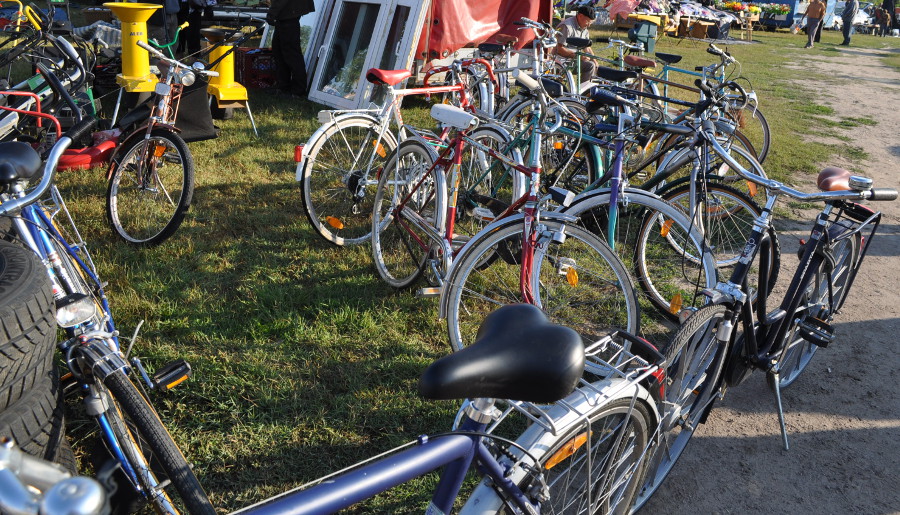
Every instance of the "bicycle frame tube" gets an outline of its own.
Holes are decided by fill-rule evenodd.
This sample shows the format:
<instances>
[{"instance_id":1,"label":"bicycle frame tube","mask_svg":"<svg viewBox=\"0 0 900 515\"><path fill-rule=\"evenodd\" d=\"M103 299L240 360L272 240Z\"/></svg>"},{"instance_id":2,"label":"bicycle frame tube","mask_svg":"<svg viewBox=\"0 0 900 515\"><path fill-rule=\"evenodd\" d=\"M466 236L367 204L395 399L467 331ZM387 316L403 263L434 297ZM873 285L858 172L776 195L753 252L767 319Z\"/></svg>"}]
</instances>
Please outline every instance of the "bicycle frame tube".
<instances>
[{"instance_id":1,"label":"bicycle frame tube","mask_svg":"<svg viewBox=\"0 0 900 515\"><path fill-rule=\"evenodd\" d=\"M518 503L523 502L534 508L518 487L504 480L501 467L481 442L481 437L465 431L483 431L486 425L467 420L461 431L431 439L426 436L419 437L417 445L304 490L286 493L265 504L241 512L257 515L319 515L336 512L446 465L429 507L429 513L450 513L466 472L477 456L479 462L488 465L484 470Z\"/></svg>"}]
</instances>

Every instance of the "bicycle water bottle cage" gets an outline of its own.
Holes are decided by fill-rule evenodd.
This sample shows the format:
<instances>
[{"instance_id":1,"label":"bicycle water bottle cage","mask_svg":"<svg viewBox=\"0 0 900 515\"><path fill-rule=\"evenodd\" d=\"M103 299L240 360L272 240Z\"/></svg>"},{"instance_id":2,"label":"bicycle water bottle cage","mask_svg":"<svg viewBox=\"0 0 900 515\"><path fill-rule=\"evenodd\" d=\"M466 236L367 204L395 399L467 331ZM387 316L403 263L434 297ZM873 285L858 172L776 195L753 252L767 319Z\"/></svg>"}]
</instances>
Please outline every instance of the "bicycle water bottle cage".
<instances>
[{"instance_id":1,"label":"bicycle water bottle cage","mask_svg":"<svg viewBox=\"0 0 900 515\"><path fill-rule=\"evenodd\" d=\"M628 70L622 70L601 66L596 67L596 73L597 77L614 82L622 82L626 80L638 78L639 74L637 72Z\"/></svg>"},{"instance_id":2,"label":"bicycle water bottle cage","mask_svg":"<svg viewBox=\"0 0 900 515\"><path fill-rule=\"evenodd\" d=\"M572 48L576 50L583 50L592 46L592 43L589 39L585 38L570 37L566 39L566 46Z\"/></svg>"},{"instance_id":3,"label":"bicycle water bottle cage","mask_svg":"<svg viewBox=\"0 0 900 515\"><path fill-rule=\"evenodd\" d=\"M384 70L372 68L366 72L366 78L370 83L392 86L396 85L412 75L409 70Z\"/></svg>"},{"instance_id":4,"label":"bicycle water bottle cage","mask_svg":"<svg viewBox=\"0 0 900 515\"><path fill-rule=\"evenodd\" d=\"M477 117L468 113L462 109L448 104L435 104L431 110L431 116L443 125L461 130L469 129L477 125Z\"/></svg>"},{"instance_id":5,"label":"bicycle water bottle cage","mask_svg":"<svg viewBox=\"0 0 900 515\"><path fill-rule=\"evenodd\" d=\"M583 373L585 364L584 347L581 338L574 330L550 323L539 308L526 304L506 305L488 315L480 326L476 343L431 364L419 379L419 394L426 398L438 400L453 400L467 398L497 398L540 403L553 403L563 398L573 391Z\"/></svg>"},{"instance_id":6,"label":"bicycle water bottle cage","mask_svg":"<svg viewBox=\"0 0 900 515\"><path fill-rule=\"evenodd\" d=\"M678 55L659 52L655 52L655 56L662 61L668 64L674 64L679 62L682 60L682 56Z\"/></svg>"},{"instance_id":7,"label":"bicycle water bottle cage","mask_svg":"<svg viewBox=\"0 0 900 515\"><path fill-rule=\"evenodd\" d=\"M37 152L28 144L21 142L5 142L0 144L0 185L6 187L21 179L25 180L33 178L41 168L41 159Z\"/></svg>"}]
</instances>

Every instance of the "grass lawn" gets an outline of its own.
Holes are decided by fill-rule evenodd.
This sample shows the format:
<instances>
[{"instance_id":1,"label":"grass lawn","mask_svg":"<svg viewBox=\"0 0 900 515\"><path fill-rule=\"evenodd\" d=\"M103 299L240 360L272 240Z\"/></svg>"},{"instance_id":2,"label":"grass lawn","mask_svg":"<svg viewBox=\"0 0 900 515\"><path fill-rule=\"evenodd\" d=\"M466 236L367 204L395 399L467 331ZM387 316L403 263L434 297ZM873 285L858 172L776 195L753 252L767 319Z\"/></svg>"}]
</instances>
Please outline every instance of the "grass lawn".
<instances>
[{"instance_id":1,"label":"grass lawn","mask_svg":"<svg viewBox=\"0 0 900 515\"><path fill-rule=\"evenodd\" d=\"M314 234L302 213L292 157L295 144L304 143L318 125L315 115L320 106L252 91L252 104L261 135L255 139L245 113L237 112L234 120L218 122L223 131L219 139L190 145L197 165L195 198L185 223L172 239L156 249L138 250L116 240L104 223L105 183L101 171L61 173L60 185L105 281L119 328L128 335L140 320L146 321L135 351L153 368L182 356L194 365L194 377L171 394L155 398L160 415L194 466L215 505L229 511L281 492L426 433L449 430L457 403L420 401L415 392L419 373L429 362L449 352L443 323L437 320L437 301L418 299L409 291L395 292L376 276L368 247L336 248ZM815 174L831 155L860 153L851 140L838 146L808 142L806 134L827 134L846 138L846 127L873 122L868 112L849 119L836 119L817 94L803 86L805 56L834 54L840 35L827 30L817 48L804 51L805 36L755 32L756 43L727 48L743 64L742 75L751 80L774 133L773 148L765 167L770 175L786 181L797 174ZM428 503L420 484L412 484L362 509L380 513L417 511L408 503ZM685 68L714 62L702 43L663 38L656 50L683 54ZM890 65L900 66L900 39L858 35L853 38L854 47L891 48ZM93 424L72 422L76 436Z\"/></svg>"}]
</instances>

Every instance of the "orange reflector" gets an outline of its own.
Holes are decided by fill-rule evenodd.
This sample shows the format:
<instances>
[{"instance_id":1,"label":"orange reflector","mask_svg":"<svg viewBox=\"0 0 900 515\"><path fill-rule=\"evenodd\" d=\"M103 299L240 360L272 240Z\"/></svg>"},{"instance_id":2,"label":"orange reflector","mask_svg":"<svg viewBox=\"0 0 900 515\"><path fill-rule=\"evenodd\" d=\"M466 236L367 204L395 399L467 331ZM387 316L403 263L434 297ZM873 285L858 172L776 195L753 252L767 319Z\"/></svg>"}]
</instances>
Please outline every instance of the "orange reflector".
<instances>
[{"instance_id":1,"label":"orange reflector","mask_svg":"<svg viewBox=\"0 0 900 515\"><path fill-rule=\"evenodd\" d=\"M573 267L569 267L566 272L567 282L573 287L577 287L579 280L577 270Z\"/></svg>"},{"instance_id":2,"label":"orange reflector","mask_svg":"<svg viewBox=\"0 0 900 515\"><path fill-rule=\"evenodd\" d=\"M674 220L667 220L662 223L662 225L660 231L660 233L662 237L666 237L669 233L674 223Z\"/></svg>"},{"instance_id":3,"label":"orange reflector","mask_svg":"<svg viewBox=\"0 0 900 515\"><path fill-rule=\"evenodd\" d=\"M190 377L187 375L185 375L173 382L167 384L165 388L167 389L165 390L170 390L176 386L187 380Z\"/></svg>"},{"instance_id":4,"label":"orange reflector","mask_svg":"<svg viewBox=\"0 0 900 515\"><path fill-rule=\"evenodd\" d=\"M301 163L299 162L303 161L303 157L304 145L296 145L294 151L294 161L297 163Z\"/></svg>"},{"instance_id":5,"label":"orange reflector","mask_svg":"<svg viewBox=\"0 0 900 515\"><path fill-rule=\"evenodd\" d=\"M373 145L376 149L376 152L380 157L385 158L387 153L383 145L380 144L377 140L373 140Z\"/></svg>"},{"instance_id":6,"label":"orange reflector","mask_svg":"<svg viewBox=\"0 0 900 515\"><path fill-rule=\"evenodd\" d=\"M325 219L326 223L327 223L332 227L336 229L344 229L344 225L342 221L336 217L328 216Z\"/></svg>"},{"instance_id":7,"label":"orange reflector","mask_svg":"<svg viewBox=\"0 0 900 515\"><path fill-rule=\"evenodd\" d=\"M678 314L681 310L683 302L681 294L675 294L671 300L669 308L670 313L674 314Z\"/></svg>"},{"instance_id":8,"label":"orange reflector","mask_svg":"<svg viewBox=\"0 0 900 515\"><path fill-rule=\"evenodd\" d=\"M155 157L162 157L165 152L167 146L163 145L155 145L153 153Z\"/></svg>"},{"instance_id":9,"label":"orange reflector","mask_svg":"<svg viewBox=\"0 0 900 515\"><path fill-rule=\"evenodd\" d=\"M757 194L758 190L758 186L755 182L747 181L748 186L749 194L751 197L755 197Z\"/></svg>"},{"instance_id":10,"label":"orange reflector","mask_svg":"<svg viewBox=\"0 0 900 515\"><path fill-rule=\"evenodd\" d=\"M547 470L558 464L574 454L578 449L586 443L587 439L587 433L582 433L568 442L547 461L544 466Z\"/></svg>"},{"instance_id":11,"label":"orange reflector","mask_svg":"<svg viewBox=\"0 0 900 515\"><path fill-rule=\"evenodd\" d=\"M559 150L563 149L563 145L562 142L556 141L558 142L554 142L553 146L555 150Z\"/></svg>"}]
</instances>

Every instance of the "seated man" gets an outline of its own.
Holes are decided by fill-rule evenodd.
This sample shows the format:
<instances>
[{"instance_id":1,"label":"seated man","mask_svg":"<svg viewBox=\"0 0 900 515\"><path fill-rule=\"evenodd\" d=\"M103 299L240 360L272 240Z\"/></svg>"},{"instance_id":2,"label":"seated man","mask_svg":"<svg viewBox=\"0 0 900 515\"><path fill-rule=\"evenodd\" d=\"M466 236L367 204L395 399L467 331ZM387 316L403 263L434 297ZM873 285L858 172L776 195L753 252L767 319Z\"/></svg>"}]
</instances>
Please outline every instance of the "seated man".
<instances>
[{"instance_id":1,"label":"seated man","mask_svg":"<svg viewBox=\"0 0 900 515\"><path fill-rule=\"evenodd\" d=\"M566 46L566 39L572 37L590 40L590 36L588 28L596 16L594 10L589 6L582 6L577 11L575 16L565 19L557 28L560 32L555 49L557 54L561 57L570 58L575 57L575 50ZM593 78L596 67L595 61L587 57L582 57L581 68L581 82L585 82ZM583 52L593 54L591 48L585 48Z\"/></svg>"}]
</instances>

